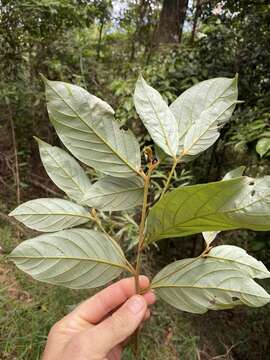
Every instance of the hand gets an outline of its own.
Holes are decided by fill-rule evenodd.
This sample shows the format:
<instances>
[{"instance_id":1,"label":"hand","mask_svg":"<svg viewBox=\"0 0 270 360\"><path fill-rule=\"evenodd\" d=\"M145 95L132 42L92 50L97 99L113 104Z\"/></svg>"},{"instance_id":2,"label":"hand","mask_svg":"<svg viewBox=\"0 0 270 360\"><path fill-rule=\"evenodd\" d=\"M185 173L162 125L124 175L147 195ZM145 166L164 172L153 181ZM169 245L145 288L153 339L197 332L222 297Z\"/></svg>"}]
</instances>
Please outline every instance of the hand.
<instances>
[{"instance_id":1,"label":"hand","mask_svg":"<svg viewBox=\"0 0 270 360\"><path fill-rule=\"evenodd\" d=\"M43 360L117 360L121 359L122 347L122 343L136 330L143 320L147 319L150 315L150 311L147 307L155 302L155 297L154 293L149 291L142 296L135 294L134 278L128 278L119 281L103 290L82 303L69 314L62 319L53 326L49 334L48 339L43 356ZM145 290L149 285L148 277L140 276L139 280L140 288Z\"/></svg>"}]
</instances>

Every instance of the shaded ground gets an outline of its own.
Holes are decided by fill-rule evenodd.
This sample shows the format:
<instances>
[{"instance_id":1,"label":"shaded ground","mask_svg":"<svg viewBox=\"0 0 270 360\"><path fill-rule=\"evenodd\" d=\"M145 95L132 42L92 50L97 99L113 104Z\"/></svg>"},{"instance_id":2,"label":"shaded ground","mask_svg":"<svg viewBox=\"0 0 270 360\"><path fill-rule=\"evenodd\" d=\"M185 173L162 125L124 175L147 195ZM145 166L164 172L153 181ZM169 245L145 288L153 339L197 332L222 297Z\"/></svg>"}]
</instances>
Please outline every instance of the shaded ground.
<instances>
[{"instance_id":1,"label":"shaded ground","mask_svg":"<svg viewBox=\"0 0 270 360\"><path fill-rule=\"evenodd\" d=\"M141 337L141 360L153 359L158 360L211 360L217 359L240 360L265 360L270 359L269 331L270 325L269 306L259 309L249 309L243 308L230 311L213 312L200 316L178 312L160 301L153 309L153 316L143 330ZM2 257L0 264L0 360L36 360L40 358L46 340L46 336L51 326L68 311L69 306L77 303L89 296L92 292L86 291L72 291L36 282L16 269L12 264L4 262ZM9 252L19 241L16 235L17 230L12 232L10 226L1 222L0 240L2 251ZM123 360L134 360L130 349L126 349ZM155 254L155 261L159 264L158 258ZM149 262L153 261L150 256Z\"/></svg>"}]
</instances>

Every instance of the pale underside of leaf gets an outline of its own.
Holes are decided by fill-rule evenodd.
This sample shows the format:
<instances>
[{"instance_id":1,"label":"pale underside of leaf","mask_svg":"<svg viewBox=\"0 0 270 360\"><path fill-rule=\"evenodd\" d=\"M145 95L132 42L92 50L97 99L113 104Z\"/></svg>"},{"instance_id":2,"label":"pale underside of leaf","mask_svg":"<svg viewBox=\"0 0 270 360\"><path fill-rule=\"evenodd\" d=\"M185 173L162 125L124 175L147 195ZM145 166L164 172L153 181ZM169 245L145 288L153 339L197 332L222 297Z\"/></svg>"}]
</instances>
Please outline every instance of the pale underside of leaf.
<instances>
[{"instance_id":1,"label":"pale underside of leaf","mask_svg":"<svg viewBox=\"0 0 270 360\"><path fill-rule=\"evenodd\" d=\"M202 232L202 234L207 246L209 246L214 240L219 233L219 231L211 231L207 232Z\"/></svg>"},{"instance_id":2,"label":"pale underside of leaf","mask_svg":"<svg viewBox=\"0 0 270 360\"><path fill-rule=\"evenodd\" d=\"M91 186L91 182L77 161L65 151L58 147L52 146L41 140L37 139L39 145L39 149L42 162L46 171L48 175L57 186L66 193L68 197L78 202L80 202L85 193L88 191Z\"/></svg>"},{"instance_id":3,"label":"pale underside of leaf","mask_svg":"<svg viewBox=\"0 0 270 360\"><path fill-rule=\"evenodd\" d=\"M46 80L46 93L48 110L50 118L56 130L58 135L66 147L70 150L73 155L86 164L105 174L118 177L128 177L136 175L140 175L140 165L141 165L139 144L133 134L129 131L120 130L120 126L114 119L114 111L109 105L100 99L90 94L85 90L75 85L71 85L66 83Z\"/></svg>"},{"instance_id":4,"label":"pale underside of leaf","mask_svg":"<svg viewBox=\"0 0 270 360\"><path fill-rule=\"evenodd\" d=\"M178 146L178 124L171 110L158 92L146 83L142 76L140 76L136 84L134 99L136 110L155 143L166 153L172 157L176 157Z\"/></svg>"},{"instance_id":5,"label":"pale underside of leaf","mask_svg":"<svg viewBox=\"0 0 270 360\"><path fill-rule=\"evenodd\" d=\"M228 180L234 178L240 177L244 175L243 174L246 168L245 166L240 166L226 173L224 177L223 176L223 180Z\"/></svg>"},{"instance_id":6,"label":"pale underside of leaf","mask_svg":"<svg viewBox=\"0 0 270 360\"><path fill-rule=\"evenodd\" d=\"M25 225L32 229L43 232L53 232L77 226L85 223L90 220L89 212L83 207L79 205L63 199L53 198L41 198L39 199L31 200L20 205L9 214L9 215L14 217Z\"/></svg>"},{"instance_id":7,"label":"pale underside of leaf","mask_svg":"<svg viewBox=\"0 0 270 360\"><path fill-rule=\"evenodd\" d=\"M216 78L204 81L192 87L179 96L170 106L170 108L178 122L179 128L179 147L178 152L183 155L188 156L195 156L208 148L218 139L220 126L224 125L229 119L234 109L237 98L237 78L232 79L226 78Z\"/></svg>"},{"instance_id":8,"label":"pale underside of leaf","mask_svg":"<svg viewBox=\"0 0 270 360\"><path fill-rule=\"evenodd\" d=\"M76 289L85 288L93 288L102 286L120 275L123 270L127 270L126 261L123 253L118 244L108 238L103 234L92 230L84 229L70 229L51 234L45 234L23 242L11 253L10 259L15 262L17 267L30 275L37 280Z\"/></svg>"},{"instance_id":9,"label":"pale underside of leaf","mask_svg":"<svg viewBox=\"0 0 270 360\"><path fill-rule=\"evenodd\" d=\"M137 177L124 179L120 178L111 177L107 176L97 181L89 190L83 199L83 203L89 206L105 211L113 211L126 210L134 207L142 203L143 199L143 182L141 178Z\"/></svg>"},{"instance_id":10,"label":"pale underside of leaf","mask_svg":"<svg viewBox=\"0 0 270 360\"><path fill-rule=\"evenodd\" d=\"M270 230L270 176L266 176L258 179L243 177L218 182L199 185L180 187L167 194L158 202L153 207L150 211L147 220L146 238L148 243L164 238L185 236L201 232L230 230L238 228L244 228L259 231L265 231Z\"/></svg>"},{"instance_id":11,"label":"pale underside of leaf","mask_svg":"<svg viewBox=\"0 0 270 360\"><path fill-rule=\"evenodd\" d=\"M155 291L162 299L178 309L184 311L201 314L207 312L207 310L219 310L233 307L237 305L246 305L255 307L259 307L264 305L270 301L270 295L251 278L230 263L216 261L215 259L205 258L197 258L193 259L186 259L178 261L169 265L159 272L153 280L152 287Z\"/></svg>"},{"instance_id":12,"label":"pale underside of leaf","mask_svg":"<svg viewBox=\"0 0 270 360\"><path fill-rule=\"evenodd\" d=\"M233 264L233 266L244 272L253 278L257 278L261 279L270 277L270 273L262 262L257 260L253 257L247 254L245 250L239 247L231 245L221 245L212 248L207 254L206 257L213 259L217 261L225 262Z\"/></svg>"}]
</instances>

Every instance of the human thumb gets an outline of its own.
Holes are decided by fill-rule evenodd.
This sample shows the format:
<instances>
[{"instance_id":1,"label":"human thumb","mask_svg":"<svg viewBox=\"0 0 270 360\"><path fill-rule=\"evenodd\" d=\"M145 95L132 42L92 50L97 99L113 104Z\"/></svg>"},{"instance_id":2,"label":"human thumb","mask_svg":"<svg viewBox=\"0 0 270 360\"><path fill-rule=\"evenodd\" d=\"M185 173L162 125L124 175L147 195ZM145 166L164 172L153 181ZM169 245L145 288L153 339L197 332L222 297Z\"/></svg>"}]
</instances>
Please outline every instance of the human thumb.
<instances>
[{"instance_id":1,"label":"human thumb","mask_svg":"<svg viewBox=\"0 0 270 360\"><path fill-rule=\"evenodd\" d=\"M145 314L147 309L147 305L145 300L142 296L138 295L134 295L123 304L119 309L106 319L98 325L88 330L88 340L91 345L91 351L95 350L96 353L100 355L105 357L108 352L117 345L119 344L129 337L138 327L143 320Z\"/></svg>"}]
</instances>

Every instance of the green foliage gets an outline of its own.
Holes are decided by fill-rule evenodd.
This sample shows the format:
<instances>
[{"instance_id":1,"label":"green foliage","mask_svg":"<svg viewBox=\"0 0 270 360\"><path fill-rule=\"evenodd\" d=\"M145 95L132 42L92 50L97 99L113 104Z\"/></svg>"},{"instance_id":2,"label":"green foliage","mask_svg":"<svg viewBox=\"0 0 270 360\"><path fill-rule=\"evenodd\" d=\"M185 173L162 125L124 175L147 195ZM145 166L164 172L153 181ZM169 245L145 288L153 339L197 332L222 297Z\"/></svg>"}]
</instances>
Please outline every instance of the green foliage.
<instances>
[{"instance_id":1,"label":"green foliage","mask_svg":"<svg viewBox=\"0 0 270 360\"><path fill-rule=\"evenodd\" d=\"M181 187L172 191L155 204L149 213L147 225L147 241L152 242L164 238L184 236L198 233L206 231L214 231L229 230L239 228L246 228L261 231L265 231L269 230L269 205L270 191L269 193L270 176L257 179L243 177L206 184Z\"/></svg>"},{"instance_id":2,"label":"green foliage","mask_svg":"<svg viewBox=\"0 0 270 360\"><path fill-rule=\"evenodd\" d=\"M226 174L222 181L190 186L182 186L166 194L173 174L178 164L184 161L184 157L198 155L212 145L219 138L219 129L231 116L237 101L237 79L218 78L202 82L186 91L169 107L158 92L149 86L141 76L136 85L134 99L137 111L155 143L173 158L171 170L159 199L155 204L147 204L152 175L160 163L155 159L151 147L144 147L147 171L141 168L139 144L132 132L123 130L113 116L114 112L108 104L79 87L61 82L44 80L46 85L47 106L50 119L62 141L74 156L97 171L107 175L98 180L92 185L80 165L69 155L62 150L38 140L42 160L51 178L80 205L62 199L39 199L30 201L19 206L10 214L31 228L41 231L51 232L23 242L13 250L9 257L19 268L38 280L72 288L93 288L104 285L121 274L124 270L134 275L137 293L142 248L159 239L212 231L215 233L206 233L206 247L199 257L174 262L163 269L154 278L151 285L165 301L179 309L195 313L204 313L209 309L216 310L225 309L244 304L255 307L263 306L270 301L270 295L254 281L253 277L268 278L269 273L263 264L245 253L243 249L231 246L210 247L210 243L219 231L243 228L264 231L270 229L269 176L257 179L243 176L244 167L240 167ZM134 266L130 264L117 242L106 232L101 219L102 213L97 213L96 208L105 211L116 211L134 207L141 202L142 207L137 244L137 260ZM90 221L97 225L102 232L80 228L64 230ZM93 210L88 209L81 205L89 205ZM152 205L147 216L148 205Z\"/></svg>"},{"instance_id":3,"label":"green foliage","mask_svg":"<svg viewBox=\"0 0 270 360\"><path fill-rule=\"evenodd\" d=\"M0 104L1 116L0 172L2 212L6 213L15 204L16 190L13 150L14 145L10 136L13 119L18 155L21 199L26 200L38 197L58 196L59 192L51 184L39 165L35 143L32 139L33 132L52 144L60 145L52 127L48 125L42 85L38 74L43 73L49 78L77 84L109 102L116 111L115 118L134 132L141 146L154 143L138 119L132 97L138 74L142 71L147 82L159 91L166 103L171 104L188 89L204 80L219 77L233 78L239 72L239 95L244 104L239 104L230 121L218 130L219 141L198 156L182 156L182 163L172 172L170 188L220 180L228 169L233 169L239 164L245 165L247 174L252 177L260 177L269 173L269 89L270 59L269 3L265 0L252 1L248 0L202 2L193 42L191 42L191 30L195 19L196 3L189 11L181 45L155 47L155 33L158 25L161 1L127 2L121 10L113 11L112 1L11 0L2 2L0 12ZM52 152L56 158L57 148L44 144L42 151L39 143L40 151L46 172L68 198L82 206L89 217L89 207L93 206L101 210L98 215L106 231L122 244L131 260L137 242L139 207L142 196L141 177L120 178L104 175L77 162L71 155L59 148L58 164L48 155ZM38 330L39 323L47 323L46 316L33 322L33 329L37 330L38 339L21 332L22 327L30 335L33 304L29 310L21 309L11 318L16 330L14 334L8 325L4 328L2 338L9 334L4 348L10 357L35 359L39 357L46 332L60 314L57 310L55 317L50 313L50 323L44 331ZM239 230L220 234L214 243L227 241L244 247L269 264L269 243L266 232L253 233ZM177 258L195 256L200 248L200 234L188 239L184 239L158 242L164 265ZM263 319L255 335L253 329L239 334L243 344L232 350L232 357L246 358L251 357L258 358L268 353L260 334L268 330ZM159 200L167 180L167 174L173 164L173 159L155 148L155 156L162 162L152 175L152 186L148 200L150 207ZM148 335L156 334L162 346L151 352L148 341L143 349L142 358L178 358L166 344L167 334L155 333L160 325L159 319L155 319L155 325ZM187 340L187 349L192 346L192 354L181 345L178 350L182 357L195 358L195 345ZM216 322L224 324L218 334L230 332L226 319L227 313L223 312ZM264 315L268 318L267 309L244 316L252 322ZM204 232L209 246L216 236L217 232ZM36 302L38 297L49 299L46 289L36 293L33 285ZM183 323L179 320L179 329L175 329L177 347ZM176 318L171 308L171 318L166 317L169 328ZM84 226L98 228L93 218ZM215 322L210 312L206 329ZM67 295L61 291L54 295L55 300ZM264 348L259 355L253 339L258 340L258 347ZM213 356L227 353L222 346ZM204 338L202 348L211 353ZM30 219L38 218L41 214L31 214ZM239 328L236 315L233 328ZM245 337L249 338L249 353ZM2 240L1 246L5 248L6 242ZM150 251L143 257L151 257ZM231 337L236 340L236 335L232 332ZM157 271L160 264L154 264ZM151 266L146 263L144 270ZM214 325L211 338L216 330ZM10 250L10 242L6 250Z\"/></svg>"}]
</instances>

